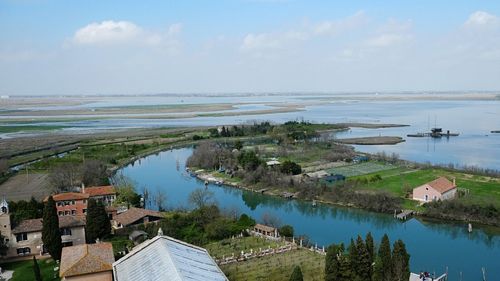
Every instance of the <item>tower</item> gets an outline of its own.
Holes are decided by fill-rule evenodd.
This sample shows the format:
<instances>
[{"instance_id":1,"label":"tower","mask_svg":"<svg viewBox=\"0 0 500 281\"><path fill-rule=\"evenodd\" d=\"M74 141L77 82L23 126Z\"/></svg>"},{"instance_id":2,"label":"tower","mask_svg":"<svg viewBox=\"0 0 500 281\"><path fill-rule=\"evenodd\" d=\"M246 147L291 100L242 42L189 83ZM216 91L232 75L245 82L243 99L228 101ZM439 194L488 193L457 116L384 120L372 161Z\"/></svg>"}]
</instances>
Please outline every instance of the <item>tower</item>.
<instances>
[{"instance_id":1,"label":"tower","mask_svg":"<svg viewBox=\"0 0 500 281\"><path fill-rule=\"evenodd\" d=\"M8 245L11 238L12 233L9 209L8 204L4 196L2 200L0 203L0 233L3 237L3 239L5 239L7 245Z\"/></svg>"}]
</instances>

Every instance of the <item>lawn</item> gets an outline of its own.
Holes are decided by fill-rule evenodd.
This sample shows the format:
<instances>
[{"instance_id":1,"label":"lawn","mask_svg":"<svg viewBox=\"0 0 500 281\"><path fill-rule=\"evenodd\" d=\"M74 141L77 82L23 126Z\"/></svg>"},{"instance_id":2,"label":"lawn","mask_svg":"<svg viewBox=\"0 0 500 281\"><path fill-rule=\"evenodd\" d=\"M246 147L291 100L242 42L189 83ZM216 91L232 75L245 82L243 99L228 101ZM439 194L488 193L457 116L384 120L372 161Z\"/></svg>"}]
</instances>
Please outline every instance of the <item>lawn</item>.
<instances>
[{"instance_id":1,"label":"lawn","mask_svg":"<svg viewBox=\"0 0 500 281\"><path fill-rule=\"evenodd\" d=\"M288 281L293 270L296 265L300 266L303 274L304 280L312 281L317 280L324 280L324 276L325 256L315 253L305 249L300 249L280 254L252 259L242 262L225 265L221 266L221 268L229 280L236 281L243 280L248 281L261 280Z\"/></svg>"},{"instance_id":2,"label":"lawn","mask_svg":"<svg viewBox=\"0 0 500 281\"><path fill-rule=\"evenodd\" d=\"M263 249L269 247L275 248L278 246L284 245L284 243L267 240L263 238L257 237L242 237L244 238L226 239L216 242L211 243L204 246L209 252L212 257L220 258L224 255L226 256L230 256L234 253L236 255L242 251L247 252L251 249L258 252L259 248Z\"/></svg>"},{"instance_id":3,"label":"lawn","mask_svg":"<svg viewBox=\"0 0 500 281\"><path fill-rule=\"evenodd\" d=\"M428 168L430 169L413 169L399 168L397 169L369 174L355 178L369 177L378 174L383 178L381 180L364 184L359 188L368 189L385 190L399 196L404 196L406 192L411 190L416 187L433 180L441 176L445 176L449 179L456 178L457 187L470 191L468 195L460 199L469 203L486 204L491 203L500 207L500 179L472 175L459 172L454 172L442 169Z\"/></svg>"},{"instance_id":4,"label":"lawn","mask_svg":"<svg viewBox=\"0 0 500 281\"><path fill-rule=\"evenodd\" d=\"M21 281L34 280L33 262L30 258L30 260L14 262L0 265L3 270L14 270L13 278L9 281ZM45 259L41 260L37 260L41 271L43 281L54 280L60 280L59 277L54 278L54 272L55 262L51 259Z\"/></svg>"},{"instance_id":5,"label":"lawn","mask_svg":"<svg viewBox=\"0 0 500 281\"><path fill-rule=\"evenodd\" d=\"M362 175L374 173L387 170L395 169L396 167L392 165L388 164L384 164L375 162L363 162L365 163L356 164L345 166L337 167L327 170L326 172L334 174L340 174L349 177L357 176Z\"/></svg>"}]
</instances>

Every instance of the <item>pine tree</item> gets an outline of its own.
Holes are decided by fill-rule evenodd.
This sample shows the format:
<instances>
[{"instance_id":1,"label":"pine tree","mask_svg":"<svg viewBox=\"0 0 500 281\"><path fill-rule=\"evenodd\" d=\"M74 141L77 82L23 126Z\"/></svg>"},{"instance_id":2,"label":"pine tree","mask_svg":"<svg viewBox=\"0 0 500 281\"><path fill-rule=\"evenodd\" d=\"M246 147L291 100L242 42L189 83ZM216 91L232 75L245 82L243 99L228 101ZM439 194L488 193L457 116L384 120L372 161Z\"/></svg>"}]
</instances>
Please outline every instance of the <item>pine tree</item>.
<instances>
[{"instance_id":1,"label":"pine tree","mask_svg":"<svg viewBox=\"0 0 500 281\"><path fill-rule=\"evenodd\" d=\"M377 277L377 281L386 281L391 280L392 270L392 264L391 251L390 242L386 233L382 238L378 253L378 259L375 267L375 271L373 275Z\"/></svg>"},{"instance_id":2,"label":"pine tree","mask_svg":"<svg viewBox=\"0 0 500 281\"><path fill-rule=\"evenodd\" d=\"M372 277L372 281L386 281L388 280L383 280L383 275L382 277L383 271L381 258L378 256L375 258L373 272Z\"/></svg>"},{"instance_id":3,"label":"pine tree","mask_svg":"<svg viewBox=\"0 0 500 281\"><path fill-rule=\"evenodd\" d=\"M354 273L356 273L358 268L358 254L356 245L353 239L351 238L350 244L348 248L350 265L353 272Z\"/></svg>"},{"instance_id":4,"label":"pine tree","mask_svg":"<svg viewBox=\"0 0 500 281\"><path fill-rule=\"evenodd\" d=\"M303 277L302 272L300 266L295 266L291 276L289 280L292 281L303 281Z\"/></svg>"},{"instance_id":5,"label":"pine tree","mask_svg":"<svg viewBox=\"0 0 500 281\"><path fill-rule=\"evenodd\" d=\"M50 195L45 205L43 211L42 241L47 250L54 260L60 260L61 256L62 246L61 236L59 226L59 221L56 207L55 202Z\"/></svg>"},{"instance_id":6,"label":"pine tree","mask_svg":"<svg viewBox=\"0 0 500 281\"><path fill-rule=\"evenodd\" d=\"M357 262L356 260L357 267L355 270L358 280L365 281L370 281L371 279L371 267L370 256L368 252L365 244L361 236L358 235L356 242Z\"/></svg>"},{"instance_id":7,"label":"pine tree","mask_svg":"<svg viewBox=\"0 0 500 281\"><path fill-rule=\"evenodd\" d=\"M375 250L373 238L371 234L371 232L368 232L366 236L365 242L366 244L366 248L370 257L370 264L373 264L375 259Z\"/></svg>"},{"instance_id":8,"label":"pine tree","mask_svg":"<svg viewBox=\"0 0 500 281\"><path fill-rule=\"evenodd\" d=\"M352 281L354 276L353 272L352 271L352 267L349 256L343 255L339 257L339 275L337 280L335 281Z\"/></svg>"},{"instance_id":9,"label":"pine tree","mask_svg":"<svg viewBox=\"0 0 500 281\"><path fill-rule=\"evenodd\" d=\"M33 268L35 279L35 281L42 281L42 279L40 269L36 259L34 255L33 258Z\"/></svg>"},{"instance_id":10,"label":"pine tree","mask_svg":"<svg viewBox=\"0 0 500 281\"><path fill-rule=\"evenodd\" d=\"M97 239L102 239L110 235L111 231L111 224L110 222L104 206L101 202L97 202L93 199L89 199L87 207L86 226L86 237L87 243L95 243Z\"/></svg>"},{"instance_id":11,"label":"pine tree","mask_svg":"<svg viewBox=\"0 0 500 281\"><path fill-rule=\"evenodd\" d=\"M409 280L410 273L409 264L409 259L410 257L406 250L405 243L401 240L397 240L394 244L392 255L392 280L397 281L403 281Z\"/></svg>"},{"instance_id":12,"label":"pine tree","mask_svg":"<svg viewBox=\"0 0 500 281\"><path fill-rule=\"evenodd\" d=\"M332 244L327 248L327 252L325 260L325 281L334 281L338 280L339 276L340 264L338 257L339 255L343 253L344 249L344 248L343 244L338 245Z\"/></svg>"}]
</instances>

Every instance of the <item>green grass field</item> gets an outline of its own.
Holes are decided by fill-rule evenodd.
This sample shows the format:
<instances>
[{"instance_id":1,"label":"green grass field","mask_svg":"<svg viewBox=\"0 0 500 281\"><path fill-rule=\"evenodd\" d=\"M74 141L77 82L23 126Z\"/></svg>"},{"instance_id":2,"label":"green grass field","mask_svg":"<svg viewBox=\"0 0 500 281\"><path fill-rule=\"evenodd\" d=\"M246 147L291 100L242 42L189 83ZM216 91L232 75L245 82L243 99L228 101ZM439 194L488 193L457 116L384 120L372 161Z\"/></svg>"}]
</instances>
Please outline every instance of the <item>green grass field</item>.
<instances>
[{"instance_id":1,"label":"green grass field","mask_svg":"<svg viewBox=\"0 0 500 281\"><path fill-rule=\"evenodd\" d=\"M396 169L388 170L351 178L353 179L372 176L379 173L383 180L364 184L359 188L378 190L385 190L402 197L414 188L439 177L444 176L449 179L456 178L457 187L470 191L468 195L459 199L469 203L486 204L490 203L500 207L500 179L473 175L457 172L453 172L442 169L416 169L398 168Z\"/></svg>"},{"instance_id":2,"label":"green grass field","mask_svg":"<svg viewBox=\"0 0 500 281\"><path fill-rule=\"evenodd\" d=\"M48 125L9 125L7 126L3 125L1 126L0 127L0 133L7 133L24 132L41 131L45 131L61 129L65 128L68 126Z\"/></svg>"},{"instance_id":3,"label":"green grass field","mask_svg":"<svg viewBox=\"0 0 500 281\"><path fill-rule=\"evenodd\" d=\"M316 281L324 280L324 276L325 256L323 256L305 249L300 249L280 254L252 259L247 261L220 266L230 281L255 281L257 280L288 281L293 270L296 265L300 266L303 274L304 280L312 281Z\"/></svg>"},{"instance_id":4,"label":"green grass field","mask_svg":"<svg viewBox=\"0 0 500 281\"><path fill-rule=\"evenodd\" d=\"M259 251L259 248L265 249L269 247L275 248L285 244L281 242L276 242L268 240L258 237L244 237L242 238L230 239L226 239L216 242L208 244L204 246L209 252L211 256L215 257L220 258L224 255L226 256L230 256L234 253L236 255L242 251L249 252L251 248L255 251Z\"/></svg>"},{"instance_id":5,"label":"green grass field","mask_svg":"<svg viewBox=\"0 0 500 281\"><path fill-rule=\"evenodd\" d=\"M0 265L1 268L5 270L12 270L14 271L12 279L9 281L23 281L34 280L33 262L30 258L30 260L14 262ZM55 262L51 259L45 259L41 260L37 260L41 271L43 281L61 280L58 277L54 279L54 273L53 269L55 266Z\"/></svg>"},{"instance_id":6,"label":"green grass field","mask_svg":"<svg viewBox=\"0 0 500 281\"><path fill-rule=\"evenodd\" d=\"M395 169L396 167L392 165L379 163L375 162L365 162L363 163L350 165L328 169L326 172L334 174L340 174L349 177L357 176L362 175L374 173L387 170Z\"/></svg>"}]
</instances>

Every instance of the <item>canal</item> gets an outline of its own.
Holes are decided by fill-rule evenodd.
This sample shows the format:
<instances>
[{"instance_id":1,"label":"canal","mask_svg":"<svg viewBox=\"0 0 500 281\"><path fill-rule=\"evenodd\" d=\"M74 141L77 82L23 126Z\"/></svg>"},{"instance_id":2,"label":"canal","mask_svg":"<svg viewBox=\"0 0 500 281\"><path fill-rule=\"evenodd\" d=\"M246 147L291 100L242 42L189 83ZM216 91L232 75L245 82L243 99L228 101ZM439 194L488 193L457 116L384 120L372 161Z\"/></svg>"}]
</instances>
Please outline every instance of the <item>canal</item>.
<instances>
[{"instance_id":1,"label":"canal","mask_svg":"<svg viewBox=\"0 0 500 281\"><path fill-rule=\"evenodd\" d=\"M209 185L208 188L213 192L220 208L236 209L253 217L258 221L267 213L279 218L281 223L293 225L296 235L306 235L320 247L339 242L347 243L353 237L371 232L377 243L386 232L392 242L399 238L404 241L411 256L411 268L412 272L426 271L442 273L448 268L450 280L481 280L481 267L486 269L488 280L500 280L500 232L496 229L474 227L473 233L468 233L466 223L452 223L434 222L417 219L412 219L405 222L398 221L390 215L374 213L356 209L325 205L312 206L310 202L290 200L264 195L224 186ZM204 183L185 173L185 162L192 152L191 147L163 152L143 158L123 168L119 172L135 181L139 193L146 187L152 193L160 190L167 195L167 208L188 208L188 196L193 190L204 187Z\"/></svg>"}]
</instances>

